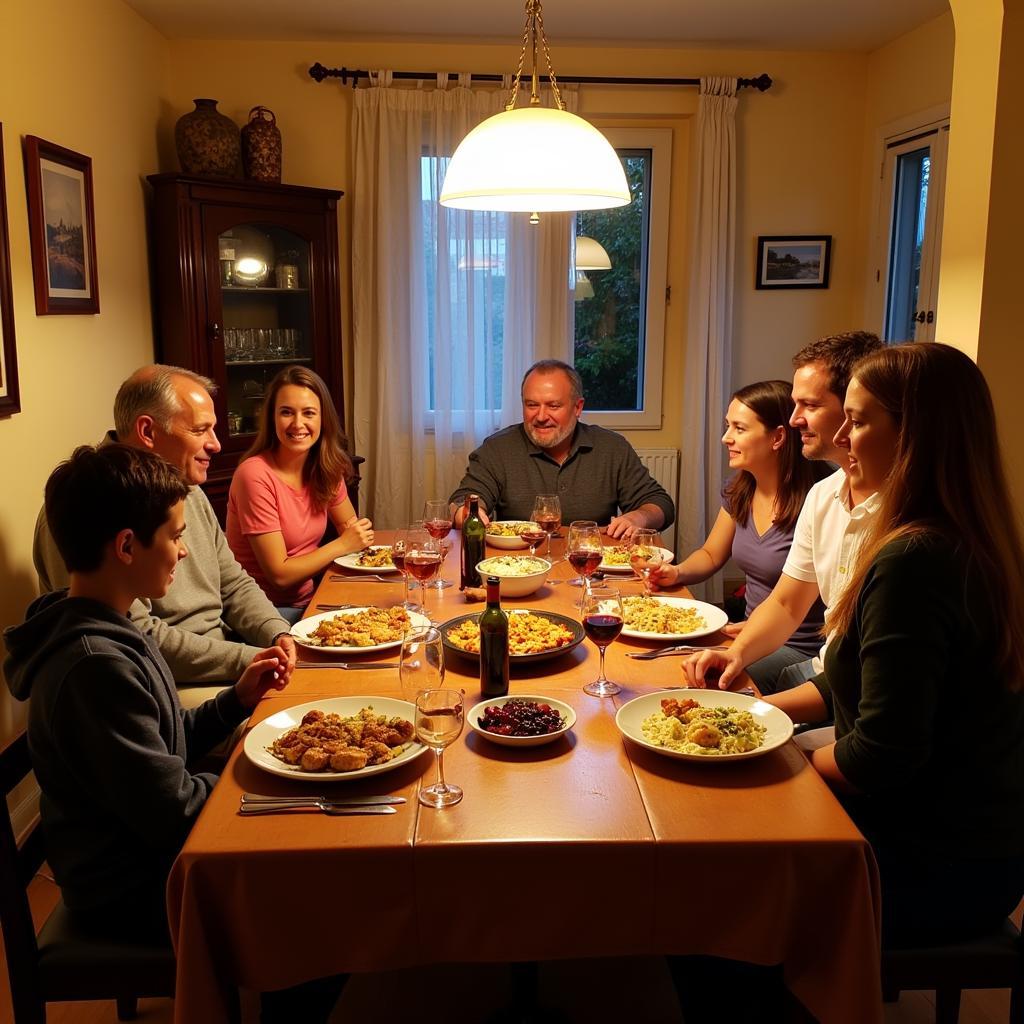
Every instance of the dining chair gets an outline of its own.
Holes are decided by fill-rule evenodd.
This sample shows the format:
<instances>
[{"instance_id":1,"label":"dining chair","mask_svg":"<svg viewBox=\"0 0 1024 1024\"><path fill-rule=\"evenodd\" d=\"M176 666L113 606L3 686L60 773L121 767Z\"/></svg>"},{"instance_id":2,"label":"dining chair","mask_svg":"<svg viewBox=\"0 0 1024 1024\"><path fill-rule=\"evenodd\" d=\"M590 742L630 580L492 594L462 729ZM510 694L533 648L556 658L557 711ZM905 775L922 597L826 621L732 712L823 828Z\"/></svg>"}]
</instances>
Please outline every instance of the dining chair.
<instances>
[{"instance_id":1,"label":"dining chair","mask_svg":"<svg viewBox=\"0 0 1024 1024\"><path fill-rule=\"evenodd\" d=\"M958 943L933 947L882 949L882 986L886 1001L893 1002L903 990L936 990L935 1024L958 1024L961 993L964 989L1011 989L1009 1024L1024 1024L1024 948L1018 928L1008 918L996 932Z\"/></svg>"},{"instance_id":2,"label":"dining chair","mask_svg":"<svg viewBox=\"0 0 1024 1024\"><path fill-rule=\"evenodd\" d=\"M22 731L0 751L0 786L3 792L5 813L0 816L0 912L15 1024L45 1024L47 1002L116 999L118 1020L134 1020L138 997L173 997L175 986L175 959L170 947L140 944L133 937L118 941L97 939L78 931L60 899L37 936L31 914L27 888L46 858L38 815L20 838L16 837L7 795L30 774L31 766L26 732Z\"/></svg>"}]
</instances>

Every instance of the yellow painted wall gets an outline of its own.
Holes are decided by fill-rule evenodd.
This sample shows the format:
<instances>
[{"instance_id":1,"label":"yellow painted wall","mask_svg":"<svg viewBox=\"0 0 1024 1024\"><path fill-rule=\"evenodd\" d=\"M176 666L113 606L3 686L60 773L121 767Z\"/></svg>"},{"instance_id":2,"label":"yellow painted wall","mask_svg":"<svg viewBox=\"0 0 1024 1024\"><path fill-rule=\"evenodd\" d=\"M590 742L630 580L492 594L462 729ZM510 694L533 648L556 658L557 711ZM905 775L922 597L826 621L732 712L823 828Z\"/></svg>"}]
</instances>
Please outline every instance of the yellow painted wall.
<instances>
[{"instance_id":1,"label":"yellow painted wall","mask_svg":"<svg viewBox=\"0 0 1024 1024\"><path fill-rule=\"evenodd\" d=\"M49 470L78 443L97 441L110 424L116 385L135 367L152 359L152 336L142 177L157 169L156 130L165 42L120 0L35 0L5 5L0 33L0 115L3 125L14 308L22 413L0 421L0 476L4 493L0 505L0 626L18 622L37 588L31 561L32 530ZM21 138L30 133L93 158L100 312L97 316L35 316ZM24 713L1 688L0 693L0 737L7 735Z\"/></svg>"}]
</instances>

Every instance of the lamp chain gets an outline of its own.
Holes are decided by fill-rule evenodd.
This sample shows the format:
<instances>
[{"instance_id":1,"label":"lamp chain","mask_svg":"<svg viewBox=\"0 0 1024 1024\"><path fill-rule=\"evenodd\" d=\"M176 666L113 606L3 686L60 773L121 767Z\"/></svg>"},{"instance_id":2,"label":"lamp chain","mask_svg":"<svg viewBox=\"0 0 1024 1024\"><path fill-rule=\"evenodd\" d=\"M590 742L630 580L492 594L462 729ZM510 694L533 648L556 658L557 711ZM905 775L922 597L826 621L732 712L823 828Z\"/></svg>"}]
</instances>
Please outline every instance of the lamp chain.
<instances>
[{"instance_id":1,"label":"lamp chain","mask_svg":"<svg viewBox=\"0 0 1024 1024\"><path fill-rule=\"evenodd\" d=\"M505 110L510 111L515 108L523 72L527 48L531 50L533 88L531 98L531 105L536 105L540 103L536 88L537 76L536 57L538 32L547 65L547 74L550 82L557 110L565 110L552 64L549 47L544 29L542 9L540 0L526 0L526 20L520 57Z\"/></svg>"}]
</instances>

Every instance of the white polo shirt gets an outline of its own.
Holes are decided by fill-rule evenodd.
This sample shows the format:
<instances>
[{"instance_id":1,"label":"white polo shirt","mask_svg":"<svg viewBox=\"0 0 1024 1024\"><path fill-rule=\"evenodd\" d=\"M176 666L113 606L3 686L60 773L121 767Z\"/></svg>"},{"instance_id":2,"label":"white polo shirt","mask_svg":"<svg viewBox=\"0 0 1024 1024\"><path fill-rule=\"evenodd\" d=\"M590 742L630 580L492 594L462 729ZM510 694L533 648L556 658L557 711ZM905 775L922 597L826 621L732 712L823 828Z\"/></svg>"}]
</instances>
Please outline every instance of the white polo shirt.
<instances>
[{"instance_id":1,"label":"white polo shirt","mask_svg":"<svg viewBox=\"0 0 1024 1024\"><path fill-rule=\"evenodd\" d=\"M834 604L848 581L856 554L873 514L879 508L880 498L876 492L851 509L849 484L844 470L840 469L817 483L809 490L795 527L792 545L782 572L798 581L816 584L827 610ZM814 660L814 672L821 672L827 640Z\"/></svg>"}]
</instances>

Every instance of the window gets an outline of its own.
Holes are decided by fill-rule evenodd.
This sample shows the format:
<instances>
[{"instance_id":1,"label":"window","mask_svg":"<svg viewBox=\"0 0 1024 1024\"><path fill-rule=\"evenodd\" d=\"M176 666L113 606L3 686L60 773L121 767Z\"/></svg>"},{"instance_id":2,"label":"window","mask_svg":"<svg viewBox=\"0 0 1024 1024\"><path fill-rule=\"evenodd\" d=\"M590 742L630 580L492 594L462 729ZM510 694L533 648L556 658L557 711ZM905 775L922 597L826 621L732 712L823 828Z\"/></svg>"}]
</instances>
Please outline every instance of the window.
<instances>
[{"instance_id":1,"label":"window","mask_svg":"<svg viewBox=\"0 0 1024 1024\"><path fill-rule=\"evenodd\" d=\"M661 371L664 340L671 129L604 129L621 157L634 202L615 209L583 212L577 215L577 234L594 238L608 252L611 270L577 271L573 362L584 382L587 420L604 425L625 428L661 427Z\"/></svg>"}]
</instances>

